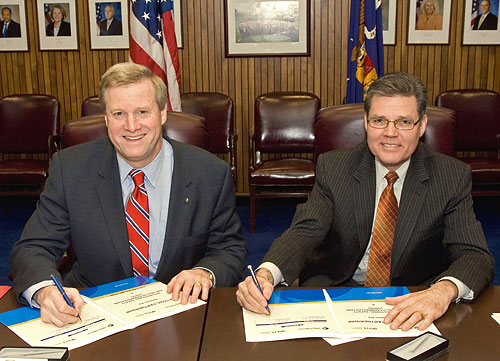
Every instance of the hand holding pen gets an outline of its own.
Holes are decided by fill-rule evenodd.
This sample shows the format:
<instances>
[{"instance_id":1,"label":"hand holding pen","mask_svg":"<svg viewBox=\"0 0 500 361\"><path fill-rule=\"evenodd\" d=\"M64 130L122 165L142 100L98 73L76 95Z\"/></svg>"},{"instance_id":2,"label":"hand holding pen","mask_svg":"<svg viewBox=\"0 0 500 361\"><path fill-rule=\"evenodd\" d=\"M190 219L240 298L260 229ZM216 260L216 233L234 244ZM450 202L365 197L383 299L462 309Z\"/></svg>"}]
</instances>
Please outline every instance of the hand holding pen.
<instances>
[{"instance_id":1,"label":"hand holding pen","mask_svg":"<svg viewBox=\"0 0 500 361\"><path fill-rule=\"evenodd\" d=\"M70 307L75 308L74 304L73 303L70 299L61 285L57 279L54 275L51 275L50 277L59 291L63 297L65 301ZM78 313L76 317L77 317L82 321L80 316Z\"/></svg>"},{"instance_id":2,"label":"hand holding pen","mask_svg":"<svg viewBox=\"0 0 500 361\"><path fill-rule=\"evenodd\" d=\"M259 282L253 270L251 265L247 265L254 283L257 287L261 294L264 296L264 294L261 287ZM268 315L272 314L267 303L265 307Z\"/></svg>"}]
</instances>

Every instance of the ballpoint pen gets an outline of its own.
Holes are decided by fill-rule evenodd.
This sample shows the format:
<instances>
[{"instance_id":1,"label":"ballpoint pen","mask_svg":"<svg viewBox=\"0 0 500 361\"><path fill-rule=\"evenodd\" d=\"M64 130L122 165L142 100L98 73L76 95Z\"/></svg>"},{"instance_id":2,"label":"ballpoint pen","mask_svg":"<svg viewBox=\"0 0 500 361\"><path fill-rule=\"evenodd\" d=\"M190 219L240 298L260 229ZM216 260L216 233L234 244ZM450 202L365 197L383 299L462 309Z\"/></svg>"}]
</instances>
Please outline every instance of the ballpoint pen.
<instances>
[{"instance_id":1,"label":"ballpoint pen","mask_svg":"<svg viewBox=\"0 0 500 361\"><path fill-rule=\"evenodd\" d=\"M54 275L51 275L50 277L59 291L62 295L67 304L71 307L74 308L74 304L73 303L69 298L61 285L57 279ZM82 321L80 316L78 313L77 317Z\"/></svg>"},{"instance_id":2,"label":"ballpoint pen","mask_svg":"<svg viewBox=\"0 0 500 361\"><path fill-rule=\"evenodd\" d=\"M263 296L263 292L262 289L254 272L251 265L248 265L248 269L250 270L250 273L254 283L257 287ZM268 312L269 316L271 313L271 312L267 303L265 307Z\"/></svg>"}]
</instances>

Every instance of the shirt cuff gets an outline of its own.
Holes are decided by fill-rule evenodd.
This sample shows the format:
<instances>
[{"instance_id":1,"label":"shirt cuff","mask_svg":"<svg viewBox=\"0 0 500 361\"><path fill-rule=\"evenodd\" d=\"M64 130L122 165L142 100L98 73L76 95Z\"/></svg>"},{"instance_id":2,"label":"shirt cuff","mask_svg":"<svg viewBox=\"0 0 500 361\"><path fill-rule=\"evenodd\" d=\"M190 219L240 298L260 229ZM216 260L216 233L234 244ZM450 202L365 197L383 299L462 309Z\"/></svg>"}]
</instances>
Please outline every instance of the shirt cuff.
<instances>
[{"instance_id":1,"label":"shirt cuff","mask_svg":"<svg viewBox=\"0 0 500 361\"><path fill-rule=\"evenodd\" d=\"M259 266L256 271L260 269L261 268L265 268L270 271L273 277L274 284L273 285L274 287L281 283L286 283L280 270L274 263L270 262L265 262Z\"/></svg>"},{"instance_id":2,"label":"shirt cuff","mask_svg":"<svg viewBox=\"0 0 500 361\"><path fill-rule=\"evenodd\" d=\"M456 288L457 286L458 295L454 302L457 303L462 299L467 300L472 300L474 297L474 291L472 290L461 281L455 277L447 276L439 279L438 282L442 280L446 280L450 281L455 284Z\"/></svg>"},{"instance_id":3,"label":"shirt cuff","mask_svg":"<svg viewBox=\"0 0 500 361\"><path fill-rule=\"evenodd\" d=\"M54 282L51 280L45 280L47 281L43 281L31 286L24 291L23 290L22 296L27 302L31 308L40 308L40 306L37 301L33 298L33 295L39 290L45 287L50 286L54 286Z\"/></svg>"},{"instance_id":4,"label":"shirt cuff","mask_svg":"<svg viewBox=\"0 0 500 361\"><path fill-rule=\"evenodd\" d=\"M216 286L216 279L215 275L211 270L204 267L196 267L192 269L202 269L208 272L212 275L212 288L215 288Z\"/></svg>"}]
</instances>

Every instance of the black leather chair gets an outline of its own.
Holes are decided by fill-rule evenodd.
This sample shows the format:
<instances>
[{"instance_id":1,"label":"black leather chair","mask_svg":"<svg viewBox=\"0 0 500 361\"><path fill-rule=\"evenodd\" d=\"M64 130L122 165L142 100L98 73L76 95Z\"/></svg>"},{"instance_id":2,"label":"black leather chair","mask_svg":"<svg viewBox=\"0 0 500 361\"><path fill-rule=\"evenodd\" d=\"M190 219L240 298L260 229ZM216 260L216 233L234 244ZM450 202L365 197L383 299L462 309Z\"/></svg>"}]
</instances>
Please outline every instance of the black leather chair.
<instances>
[{"instance_id":1,"label":"black leather chair","mask_svg":"<svg viewBox=\"0 0 500 361\"><path fill-rule=\"evenodd\" d=\"M436 98L435 105L455 110L457 122L457 157L470 165L472 169L472 194L476 196L500 196L500 94L494 91L482 89L459 89L442 92Z\"/></svg>"},{"instance_id":2,"label":"black leather chair","mask_svg":"<svg viewBox=\"0 0 500 361\"><path fill-rule=\"evenodd\" d=\"M60 127L60 105L56 98L48 95L34 94L6 96L0 100L0 157L0 195L19 195L38 196L42 191L48 174L49 158L49 138L59 133Z\"/></svg>"},{"instance_id":3,"label":"black leather chair","mask_svg":"<svg viewBox=\"0 0 500 361\"><path fill-rule=\"evenodd\" d=\"M250 140L250 158L249 179L250 201L250 232L254 232L255 226L256 198L289 197L303 197L308 195L315 181L315 166L312 158L315 138L314 126L316 119L316 115L320 108L320 99L314 94L302 92L277 92L263 94L257 97L255 103L255 116L254 133Z\"/></svg>"}]
</instances>

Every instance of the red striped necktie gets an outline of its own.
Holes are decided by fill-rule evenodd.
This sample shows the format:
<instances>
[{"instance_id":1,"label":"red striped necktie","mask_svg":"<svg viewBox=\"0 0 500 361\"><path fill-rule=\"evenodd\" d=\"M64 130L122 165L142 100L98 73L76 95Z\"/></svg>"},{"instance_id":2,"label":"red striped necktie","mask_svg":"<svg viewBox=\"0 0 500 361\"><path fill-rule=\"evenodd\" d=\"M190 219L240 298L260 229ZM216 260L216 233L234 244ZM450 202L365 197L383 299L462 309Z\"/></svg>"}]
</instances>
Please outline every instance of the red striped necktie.
<instances>
[{"instance_id":1,"label":"red striped necktie","mask_svg":"<svg viewBox=\"0 0 500 361\"><path fill-rule=\"evenodd\" d=\"M365 287L383 287L390 286L390 274L392 247L398 210L398 204L392 187L398 178L397 172L389 171L385 177L388 183L381 195L377 209L372 237L365 283Z\"/></svg>"},{"instance_id":2,"label":"red striped necktie","mask_svg":"<svg viewBox=\"0 0 500 361\"><path fill-rule=\"evenodd\" d=\"M149 277L148 263L149 237L149 214L148 197L144 182L144 173L140 170L132 169L129 174L134 181L135 187L130 197L126 207L126 219L132 258L134 276L143 275Z\"/></svg>"}]
</instances>

